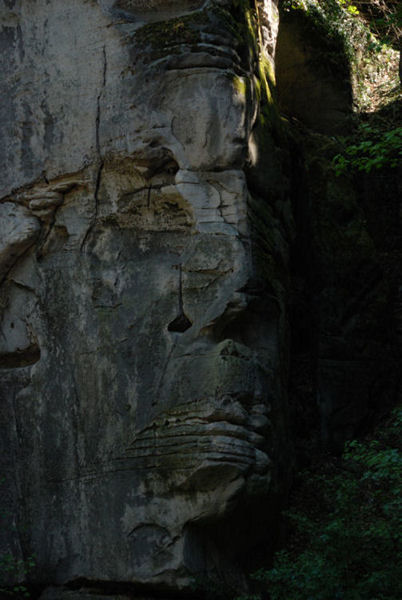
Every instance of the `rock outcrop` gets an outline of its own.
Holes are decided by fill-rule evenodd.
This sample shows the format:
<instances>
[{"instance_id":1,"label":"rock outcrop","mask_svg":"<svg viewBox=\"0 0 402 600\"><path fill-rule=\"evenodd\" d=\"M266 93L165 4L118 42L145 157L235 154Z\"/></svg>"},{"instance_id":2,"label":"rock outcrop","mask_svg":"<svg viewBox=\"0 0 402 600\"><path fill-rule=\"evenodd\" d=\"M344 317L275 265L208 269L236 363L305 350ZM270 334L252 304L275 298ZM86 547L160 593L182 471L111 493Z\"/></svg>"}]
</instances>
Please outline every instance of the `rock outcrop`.
<instances>
[{"instance_id":1,"label":"rock outcrop","mask_svg":"<svg viewBox=\"0 0 402 600\"><path fill-rule=\"evenodd\" d=\"M24 580L26 560L35 555L29 578L35 597L48 600L200 598L200 592L191 592L194 581L209 588L229 586L237 595L247 588L245 573L272 552L280 533L279 514L285 504L294 466L309 464L312 454L323 449L339 453L346 438L356 435L401 395L398 359L401 349L401 180L384 170L354 179L349 172L336 178L330 162L341 146L335 135L350 127L353 92L347 57L335 38L326 41L325 28L304 39L311 27L309 11L287 12L279 25L277 0L0 0L0 163L0 448L1 512L8 520L0 529L0 557L10 555L7 584Z\"/></svg>"},{"instance_id":2,"label":"rock outcrop","mask_svg":"<svg viewBox=\"0 0 402 600\"><path fill-rule=\"evenodd\" d=\"M276 2L185 1L39 0L34 2L2 1L1 134L0 250L2 455L6 503L18 531L4 533L3 544L17 557L36 556L33 580L43 586L85 586L81 593L48 588L42 598L91 597L116 585L142 586L147 590L187 590L194 576L228 578L242 587L242 563L265 535L265 525L277 517L269 499L285 492L291 459L287 440L285 375L287 367L286 268L292 223L284 165L287 159L271 94L273 59L278 21Z\"/></svg>"}]
</instances>

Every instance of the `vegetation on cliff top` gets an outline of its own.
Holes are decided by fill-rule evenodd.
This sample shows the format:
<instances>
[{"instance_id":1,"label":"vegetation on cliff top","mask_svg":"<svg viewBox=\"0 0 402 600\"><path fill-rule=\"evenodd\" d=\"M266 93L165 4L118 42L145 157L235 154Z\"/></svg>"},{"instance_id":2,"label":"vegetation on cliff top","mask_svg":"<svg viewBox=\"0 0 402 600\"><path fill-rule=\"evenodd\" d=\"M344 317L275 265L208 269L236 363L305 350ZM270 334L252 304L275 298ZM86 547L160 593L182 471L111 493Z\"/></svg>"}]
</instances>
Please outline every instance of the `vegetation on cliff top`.
<instances>
[{"instance_id":1,"label":"vegetation on cliff top","mask_svg":"<svg viewBox=\"0 0 402 600\"><path fill-rule=\"evenodd\" d=\"M374 111L382 102L384 93L388 93L398 85L398 46L402 31L402 18L401 5L392 1L385 3L381 0L327 0L323 2L315 0L284 0L283 5L283 12L299 13L307 16L312 27L320 31L323 38L334 41L348 59L351 71L355 107L357 111Z\"/></svg>"}]
</instances>

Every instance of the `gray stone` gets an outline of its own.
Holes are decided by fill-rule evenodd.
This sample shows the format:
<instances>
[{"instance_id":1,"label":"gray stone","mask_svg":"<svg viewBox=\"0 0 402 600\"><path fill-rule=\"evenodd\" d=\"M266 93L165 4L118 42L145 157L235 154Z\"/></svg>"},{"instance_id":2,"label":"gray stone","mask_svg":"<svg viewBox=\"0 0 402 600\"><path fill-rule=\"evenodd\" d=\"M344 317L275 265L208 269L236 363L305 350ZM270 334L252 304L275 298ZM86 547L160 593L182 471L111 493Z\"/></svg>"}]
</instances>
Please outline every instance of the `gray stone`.
<instances>
[{"instance_id":1,"label":"gray stone","mask_svg":"<svg viewBox=\"0 0 402 600\"><path fill-rule=\"evenodd\" d=\"M21 530L18 551L22 557L35 553L37 564L32 579L57 586L76 581L143 584L152 589L187 590L195 574L219 573L244 585L238 558L262 539L265 515L254 509L267 503L277 482L276 455L287 456L285 416L286 397L281 373L286 365L286 316L282 297L266 301L264 294L268 285L283 289L272 272L267 276L265 264L275 264L274 249L256 236L249 211L270 204L270 188L250 206L251 193L245 176L251 133L259 112L254 71L258 73L257 52L226 24L246 27L244 14L230 2L135 2L66 0L15 3L0 34L0 41L8 53L0 83L1 95L7 99L0 111L2 176L0 198L0 267L2 274L0 360L1 395L5 413L5 473ZM276 25L267 30L277 4L268 0L258 3L266 32L261 51L272 59ZM86 598L86 593L51 589L42 598ZM237 543L223 544L225 532L236 528ZM241 75L251 93L239 93L236 77ZM276 153L271 155L271 169L280 168ZM275 234L285 248L284 232ZM273 408L272 425L266 415Z\"/></svg>"},{"instance_id":2,"label":"gray stone","mask_svg":"<svg viewBox=\"0 0 402 600\"><path fill-rule=\"evenodd\" d=\"M49 587L40 595L40 600L104 600L105 596L103 592L97 593L96 589L92 590L83 588L76 590L71 590L54 587ZM113 600L130 600L131 595L113 594ZM144 598L138 598L138 600L147 600Z\"/></svg>"},{"instance_id":3,"label":"gray stone","mask_svg":"<svg viewBox=\"0 0 402 600\"><path fill-rule=\"evenodd\" d=\"M34 243L39 234L40 228L38 221L32 214L22 206L9 202L5 202L0 205L0 280L3 280L16 261Z\"/></svg>"}]
</instances>

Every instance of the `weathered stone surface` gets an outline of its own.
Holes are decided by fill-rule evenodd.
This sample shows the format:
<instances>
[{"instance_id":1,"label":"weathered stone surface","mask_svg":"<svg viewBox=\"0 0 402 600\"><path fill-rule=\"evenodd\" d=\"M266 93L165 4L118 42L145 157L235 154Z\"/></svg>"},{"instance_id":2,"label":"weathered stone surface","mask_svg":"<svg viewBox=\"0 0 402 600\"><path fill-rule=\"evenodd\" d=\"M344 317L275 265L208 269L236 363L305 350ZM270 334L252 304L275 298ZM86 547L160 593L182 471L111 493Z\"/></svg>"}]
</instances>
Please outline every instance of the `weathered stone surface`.
<instances>
[{"instance_id":1,"label":"weathered stone surface","mask_svg":"<svg viewBox=\"0 0 402 600\"><path fill-rule=\"evenodd\" d=\"M263 154L269 158L271 172L280 173L282 157L266 124L264 148L252 138L263 102L270 109L259 82L258 20L255 14L232 2L136 2L40 0L34 3L3 2L2 59L1 161L4 166L0 197L4 238L0 363L1 393L5 413L4 468L21 529L15 553L36 555L35 580L55 585L84 579L95 590L102 581L130 583L177 590L188 588L193 573L214 573L243 582L237 559L260 541L266 516L255 508L267 504L273 488L287 479L286 402L283 374L287 364L284 266L292 223L286 211L287 182L257 176L255 167ZM272 59L276 33L276 3L267 0L258 4L264 65ZM246 175L246 166L256 182L253 199ZM236 528L236 543L222 543L228 532ZM58 598L58 592L47 591L44 598ZM66 590L61 597L77 597Z\"/></svg>"},{"instance_id":2,"label":"weathered stone surface","mask_svg":"<svg viewBox=\"0 0 402 600\"><path fill-rule=\"evenodd\" d=\"M317 16L306 11L291 11L283 14L279 31L276 58L277 87L280 106L286 115L296 117L313 130L328 134L347 133L350 127L353 101L349 60L345 54L341 39L329 34L323 22L320 29Z\"/></svg>"},{"instance_id":3,"label":"weathered stone surface","mask_svg":"<svg viewBox=\"0 0 402 600\"><path fill-rule=\"evenodd\" d=\"M40 595L40 600L103 600L106 598L113 598L113 600L152 600L154 599L139 593L135 593L129 592L125 593L113 592L109 587L107 594L105 594L105 590L101 588L92 588L81 587L74 589L69 589L62 587L49 587ZM168 598L158 595L159 600L172 600L172 597Z\"/></svg>"},{"instance_id":4,"label":"weathered stone surface","mask_svg":"<svg viewBox=\"0 0 402 600\"><path fill-rule=\"evenodd\" d=\"M351 99L346 60L334 65L329 45L320 60L323 38L317 32L305 39L310 23L285 19L278 31L277 1L171 0L0 0L0 164L0 450L1 512L9 514L9 525L0 530L0 553L9 552L18 560L36 554L36 567L29 576L45 600L192 598L192 577L229 583L238 591L244 588L244 571L272 550L294 460L290 431L296 439L299 464L309 463L312 448L325 447L336 451L400 393L398 357L401 349L401 280L400 183L381 174L363 177L357 190L351 177L335 178L330 162L338 147L331 135L347 125ZM304 122L284 129L275 101L275 65L282 109ZM24 577L19 567L7 583ZM288 388L292 420L289 428Z\"/></svg>"},{"instance_id":5,"label":"weathered stone surface","mask_svg":"<svg viewBox=\"0 0 402 600\"><path fill-rule=\"evenodd\" d=\"M96 594L96 590L81 589L77 590L71 590L54 587L48 587L40 597L40 600L104 600L105 596L102 592ZM130 600L131 596L127 595L115 594L113 596L113 600ZM138 598L138 600L147 600L144 598Z\"/></svg>"},{"instance_id":6,"label":"weathered stone surface","mask_svg":"<svg viewBox=\"0 0 402 600\"><path fill-rule=\"evenodd\" d=\"M22 206L9 202L4 202L0 207L0 277L2 281L16 261L35 241L38 236L40 229L37 219L33 217L31 213Z\"/></svg>"}]
</instances>

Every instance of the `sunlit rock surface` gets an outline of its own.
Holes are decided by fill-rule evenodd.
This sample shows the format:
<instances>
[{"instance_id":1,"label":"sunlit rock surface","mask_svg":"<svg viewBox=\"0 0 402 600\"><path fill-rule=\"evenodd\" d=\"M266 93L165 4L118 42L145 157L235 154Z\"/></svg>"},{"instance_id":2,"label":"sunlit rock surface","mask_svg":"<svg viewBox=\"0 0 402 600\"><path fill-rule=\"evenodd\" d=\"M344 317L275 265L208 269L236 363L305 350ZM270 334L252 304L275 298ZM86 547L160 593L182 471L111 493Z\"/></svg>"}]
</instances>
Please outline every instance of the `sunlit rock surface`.
<instances>
[{"instance_id":1,"label":"sunlit rock surface","mask_svg":"<svg viewBox=\"0 0 402 600\"><path fill-rule=\"evenodd\" d=\"M1 82L0 286L1 327L0 349L2 473L6 476L4 500L18 529L7 532L3 544L19 557L36 553L35 582L56 586L85 581L84 599L107 585L124 584L177 591L188 588L194 575L232 580L242 589L242 569L254 548L277 519L271 498L284 492L289 467L284 380L287 367L286 268L292 226L286 178L282 170L286 158L276 126L269 81L277 31L277 4L270 0L256 3L183 1L41 0L34 2L0 1ZM77 597L54 587L43 594L45 599Z\"/></svg>"}]
</instances>

